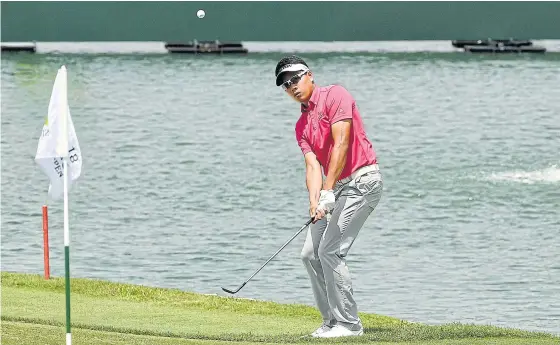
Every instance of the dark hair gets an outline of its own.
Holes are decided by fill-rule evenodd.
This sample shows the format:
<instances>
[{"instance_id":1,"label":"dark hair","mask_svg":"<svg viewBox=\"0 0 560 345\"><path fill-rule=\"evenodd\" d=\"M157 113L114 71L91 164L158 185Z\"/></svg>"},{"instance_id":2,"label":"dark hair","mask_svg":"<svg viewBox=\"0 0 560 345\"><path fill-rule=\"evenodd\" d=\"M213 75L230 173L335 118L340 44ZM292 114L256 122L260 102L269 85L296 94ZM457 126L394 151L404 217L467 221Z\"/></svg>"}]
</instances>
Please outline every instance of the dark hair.
<instances>
[{"instance_id":1,"label":"dark hair","mask_svg":"<svg viewBox=\"0 0 560 345\"><path fill-rule=\"evenodd\" d=\"M308 67L308 66L305 61L301 58L295 55L290 55L292 56L287 56L281 59L277 64L275 70L275 76L277 75L281 68L287 65L292 64L302 64Z\"/></svg>"}]
</instances>

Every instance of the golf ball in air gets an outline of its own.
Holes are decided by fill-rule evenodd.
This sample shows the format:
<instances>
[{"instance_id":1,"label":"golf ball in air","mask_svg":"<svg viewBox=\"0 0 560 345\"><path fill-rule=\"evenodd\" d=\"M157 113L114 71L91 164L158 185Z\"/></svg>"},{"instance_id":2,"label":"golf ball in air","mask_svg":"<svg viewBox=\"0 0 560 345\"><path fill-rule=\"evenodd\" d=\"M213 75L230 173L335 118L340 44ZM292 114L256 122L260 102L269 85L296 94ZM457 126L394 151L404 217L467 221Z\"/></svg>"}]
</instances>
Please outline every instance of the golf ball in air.
<instances>
[{"instance_id":1,"label":"golf ball in air","mask_svg":"<svg viewBox=\"0 0 560 345\"><path fill-rule=\"evenodd\" d=\"M198 10L197 13L197 17L199 18L203 18L205 15L205 11L201 9L202 10Z\"/></svg>"}]
</instances>

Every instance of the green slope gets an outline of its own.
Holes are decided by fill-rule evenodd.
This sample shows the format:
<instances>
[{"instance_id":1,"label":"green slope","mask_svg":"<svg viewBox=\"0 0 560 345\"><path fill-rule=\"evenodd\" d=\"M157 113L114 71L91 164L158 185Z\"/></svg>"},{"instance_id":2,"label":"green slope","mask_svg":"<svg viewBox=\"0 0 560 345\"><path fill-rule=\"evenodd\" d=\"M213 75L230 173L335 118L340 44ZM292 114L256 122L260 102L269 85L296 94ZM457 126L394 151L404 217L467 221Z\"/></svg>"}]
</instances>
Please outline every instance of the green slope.
<instances>
[{"instance_id":1,"label":"green slope","mask_svg":"<svg viewBox=\"0 0 560 345\"><path fill-rule=\"evenodd\" d=\"M76 344L221 344L234 341L238 344L270 343L283 344L303 342L333 342L326 339L319 340L305 337L322 322L319 313L313 308L302 305L283 304L185 292L174 289L155 288L85 279L72 279L72 333ZM64 339L65 302L63 278L52 278L46 282L40 275L33 275L2 272L2 344L60 344ZM560 344L560 338L549 334L486 326L454 324L433 326L411 323L384 316L362 313L361 317L365 328L365 336L334 340L340 342L378 344L384 342L401 345L408 344Z\"/></svg>"}]
</instances>

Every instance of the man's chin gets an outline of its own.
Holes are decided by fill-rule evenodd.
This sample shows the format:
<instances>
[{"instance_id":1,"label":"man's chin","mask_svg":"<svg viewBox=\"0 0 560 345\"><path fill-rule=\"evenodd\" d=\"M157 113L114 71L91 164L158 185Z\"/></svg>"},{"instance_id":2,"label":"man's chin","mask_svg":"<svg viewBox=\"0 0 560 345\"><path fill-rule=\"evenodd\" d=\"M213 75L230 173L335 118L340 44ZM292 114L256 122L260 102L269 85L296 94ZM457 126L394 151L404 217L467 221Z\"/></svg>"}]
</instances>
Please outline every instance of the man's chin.
<instances>
[{"instance_id":1,"label":"man's chin","mask_svg":"<svg viewBox=\"0 0 560 345\"><path fill-rule=\"evenodd\" d=\"M300 94L296 96L295 94L293 97L294 99L301 103L305 103L309 100L302 94Z\"/></svg>"}]
</instances>

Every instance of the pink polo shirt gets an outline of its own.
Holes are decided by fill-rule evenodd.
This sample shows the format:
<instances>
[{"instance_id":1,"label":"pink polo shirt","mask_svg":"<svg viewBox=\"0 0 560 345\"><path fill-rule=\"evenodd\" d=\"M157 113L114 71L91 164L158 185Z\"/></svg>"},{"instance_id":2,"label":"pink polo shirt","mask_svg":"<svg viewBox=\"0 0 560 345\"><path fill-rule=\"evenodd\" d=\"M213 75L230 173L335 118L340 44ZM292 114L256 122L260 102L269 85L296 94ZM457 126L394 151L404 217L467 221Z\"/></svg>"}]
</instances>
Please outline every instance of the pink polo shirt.
<instances>
[{"instance_id":1,"label":"pink polo shirt","mask_svg":"<svg viewBox=\"0 0 560 345\"><path fill-rule=\"evenodd\" d=\"M354 99L346 89L339 85L330 85L323 87L315 87L307 108L302 104L301 109L301 115L295 126L296 139L304 155L310 151L315 154L324 171L324 175L328 175L328 167L330 163L331 151L334 143L331 131L331 125L338 121L345 119L352 119L352 125L350 133L350 139L346 163L339 179L347 177L360 167L377 163L375 151L364 130L362 120Z\"/></svg>"}]
</instances>

